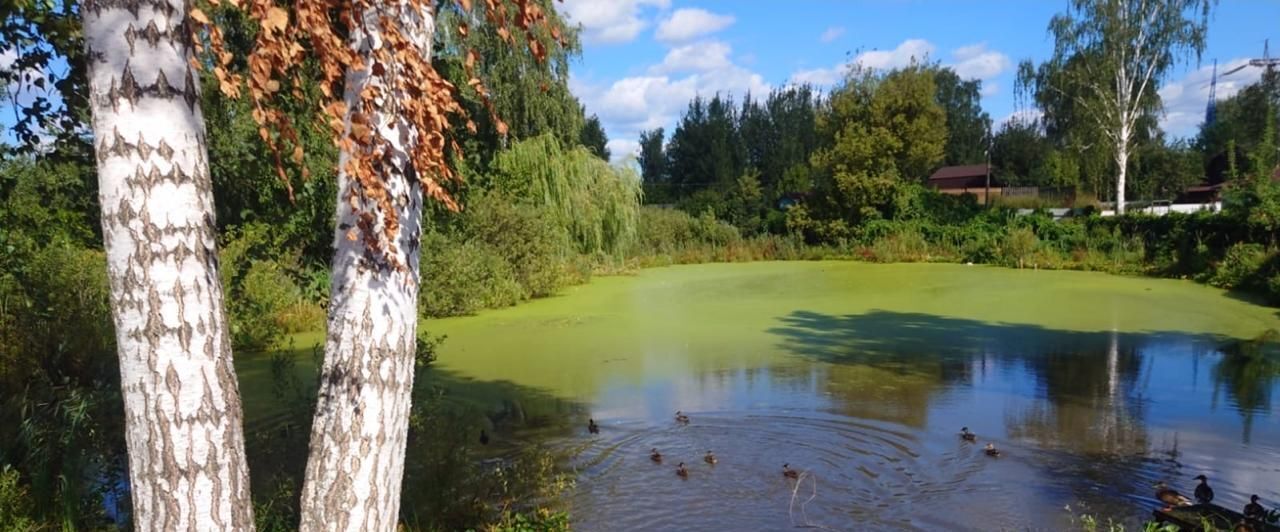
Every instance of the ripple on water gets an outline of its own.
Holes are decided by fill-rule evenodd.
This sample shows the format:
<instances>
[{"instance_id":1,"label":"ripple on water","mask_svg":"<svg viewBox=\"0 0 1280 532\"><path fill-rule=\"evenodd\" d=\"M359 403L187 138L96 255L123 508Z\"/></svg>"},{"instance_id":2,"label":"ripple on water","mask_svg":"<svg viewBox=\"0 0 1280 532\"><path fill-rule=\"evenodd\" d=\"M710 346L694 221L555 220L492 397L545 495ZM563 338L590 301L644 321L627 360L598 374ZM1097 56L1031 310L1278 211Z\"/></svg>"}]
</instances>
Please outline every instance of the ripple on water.
<instances>
[{"instance_id":1,"label":"ripple on water","mask_svg":"<svg viewBox=\"0 0 1280 532\"><path fill-rule=\"evenodd\" d=\"M652 425L646 422L613 423L577 456L578 486L572 501L574 518L580 528L595 530L672 530L781 529L805 523L839 529L894 528L936 529L938 512L985 495L993 510L980 516L990 525L1013 521L997 514L1008 504L997 500L1004 492L983 477L983 470L1002 465L982 454L981 447L950 438L947 443L924 444L914 431L890 424L811 413L800 415L722 412L696 415L691 425ZM803 473L800 483L782 477L783 463ZM691 472L685 481L675 475L676 464L683 461ZM662 465L650 461L649 449L656 448L665 456ZM719 464L709 465L701 459L707 450L715 451Z\"/></svg>"}]
</instances>

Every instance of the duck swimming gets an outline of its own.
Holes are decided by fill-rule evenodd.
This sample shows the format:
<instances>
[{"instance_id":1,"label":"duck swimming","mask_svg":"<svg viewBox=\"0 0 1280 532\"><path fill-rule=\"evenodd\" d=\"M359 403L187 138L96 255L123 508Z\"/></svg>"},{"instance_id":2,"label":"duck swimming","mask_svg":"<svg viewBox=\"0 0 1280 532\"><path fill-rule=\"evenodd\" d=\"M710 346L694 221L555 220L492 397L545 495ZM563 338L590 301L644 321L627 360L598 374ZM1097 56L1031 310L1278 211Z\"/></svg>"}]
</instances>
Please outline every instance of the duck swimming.
<instances>
[{"instance_id":1,"label":"duck swimming","mask_svg":"<svg viewBox=\"0 0 1280 532\"><path fill-rule=\"evenodd\" d=\"M716 464L718 460L711 450L709 449L704 457L704 461L709 464L714 465Z\"/></svg>"},{"instance_id":2,"label":"duck swimming","mask_svg":"<svg viewBox=\"0 0 1280 532\"><path fill-rule=\"evenodd\" d=\"M1195 477L1195 480L1199 480L1200 484L1195 488L1194 495L1198 504L1208 504L1214 499L1214 490L1208 485L1206 476L1202 474Z\"/></svg>"},{"instance_id":3,"label":"duck swimming","mask_svg":"<svg viewBox=\"0 0 1280 532\"><path fill-rule=\"evenodd\" d=\"M688 472L683 462L678 464L676 471L677 475L682 478L688 478Z\"/></svg>"},{"instance_id":4,"label":"duck swimming","mask_svg":"<svg viewBox=\"0 0 1280 532\"><path fill-rule=\"evenodd\" d=\"M995 448L994 443L987 443L984 449L985 454L991 457L999 457L1002 452Z\"/></svg>"},{"instance_id":5,"label":"duck swimming","mask_svg":"<svg viewBox=\"0 0 1280 532\"><path fill-rule=\"evenodd\" d=\"M976 434L970 432L969 427L962 427L960 434L960 438L965 441L972 442L976 442Z\"/></svg>"},{"instance_id":6,"label":"duck swimming","mask_svg":"<svg viewBox=\"0 0 1280 532\"><path fill-rule=\"evenodd\" d=\"M599 428L594 419L589 419L588 428L589 433L594 434L599 434Z\"/></svg>"},{"instance_id":7,"label":"duck swimming","mask_svg":"<svg viewBox=\"0 0 1280 532\"><path fill-rule=\"evenodd\" d=\"M686 415L679 411L675 412L675 422L683 424L687 424L690 422L690 418Z\"/></svg>"},{"instance_id":8,"label":"duck swimming","mask_svg":"<svg viewBox=\"0 0 1280 532\"><path fill-rule=\"evenodd\" d=\"M650 458L652 462L658 463L662 463L662 455L658 452L656 448L651 449Z\"/></svg>"},{"instance_id":9,"label":"duck swimming","mask_svg":"<svg viewBox=\"0 0 1280 532\"><path fill-rule=\"evenodd\" d=\"M1259 495L1253 494L1250 499L1250 502L1244 507L1243 514L1246 518L1257 519L1264 519L1266 512L1262 505L1258 503L1259 499Z\"/></svg>"},{"instance_id":10,"label":"duck swimming","mask_svg":"<svg viewBox=\"0 0 1280 532\"><path fill-rule=\"evenodd\" d=\"M1189 498L1168 487L1165 482L1161 481L1154 485L1156 490L1155 494L1155 498L1166 505L1165 509L1168 510L1175 506L1190 506L1194 504Z\"/></svg>"},{"instance_id":11,"label":"duck swimming","mask_svg":"<svg viewBox=\"0 0 1280 532\"><path fill-rule=\"evenodd\" d=\"M798 472L789 468L789 464L783 464L783 476L787 478L793 479L797 479L799 475Z\"/></svg>"}]
</instances>

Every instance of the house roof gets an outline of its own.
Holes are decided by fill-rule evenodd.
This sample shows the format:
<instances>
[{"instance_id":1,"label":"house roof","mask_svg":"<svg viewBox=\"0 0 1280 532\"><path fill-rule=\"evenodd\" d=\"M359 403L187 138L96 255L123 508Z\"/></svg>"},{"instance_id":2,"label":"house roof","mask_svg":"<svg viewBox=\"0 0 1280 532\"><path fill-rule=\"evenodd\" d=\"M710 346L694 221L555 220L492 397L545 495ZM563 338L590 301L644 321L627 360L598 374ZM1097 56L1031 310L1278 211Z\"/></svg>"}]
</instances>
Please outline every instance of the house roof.
<instances>
[{"instance_id":1,"label":"house roof","mask_svg":"<svg viewBox=\"0 0 1280 532\"><path fill-rule=\"evenodd\" d=\"M983 164L975 165L948 166L937 169L929 178L930 181L980 177L986 177L989 165Z\"/></svg>"},{"instance_id":2,"label":"house roof","mask_svg":"<svg viewBox=\"0 0 1280 532\"><path fill-rule=\"evenodd\" d=\"M976 165L951 166L939 168L928 179L928 185L943 189L972 188L985 186L988 169L988 165L984 164ZM1002 186L993 178L990 185L998 187Z\"/></svg>"}]
</instances>

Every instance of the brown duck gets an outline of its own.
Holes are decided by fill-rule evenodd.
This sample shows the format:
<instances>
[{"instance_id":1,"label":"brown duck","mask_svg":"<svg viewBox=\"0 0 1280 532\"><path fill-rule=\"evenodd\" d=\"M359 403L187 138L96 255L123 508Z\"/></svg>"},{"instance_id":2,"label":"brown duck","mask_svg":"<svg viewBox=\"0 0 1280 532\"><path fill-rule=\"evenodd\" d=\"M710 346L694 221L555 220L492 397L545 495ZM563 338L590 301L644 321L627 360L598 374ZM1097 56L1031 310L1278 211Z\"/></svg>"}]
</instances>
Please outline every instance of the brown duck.
<instances>
[{"instance_id":1,"label":"brown duck","mask_svg":"<svg viewBox=\"0 0 1280 532\"><path fill-rule=\"evenodd\" d=\"M970 442L976 442L976 434L970 432L969 427L963 427L959 435L962 440Z\"/></svg>"},{"instance_id":2,"label":"brown duck","mask_svg":"<svg viewBox=\"0 0 1280 532\"><path fill-rule=\"evenodd\" d=\"M1255 494L1251 496L1250 501L1244 508L1242 513L1246 518L1255 519L1264 519L1266 512L1263 506L1258 503L1259 499L1258 495Z\"/></svg>"},{"instance_id":3,"label":"brown duck","mask_svg":"<svg viewBox=\"0 0 1280 532\"><path fill-rule=\"evenodd\" d=\"M1001 456L1001 451L996 448L993 443L987 443L984 449L984 453L988 456L993 457L997 457Z\"/></svg>"},{"instance_id":4,"label":"brown duck","mask_svg":"<svg viewBox=\"0 0 1280 532\"><path fill-rule=\"evenodd\" d=\"M599 428L594 419L589 419L588 428L589 433L594 434L599 434Z\"/></svg>"},{"instance_id":5,"label":"brown duck","mask_svg":"<svg viewBox=\"0 0 1280 532\"><path fill-rule=\"evenodd\" d=\"M651 449L650 458L652 462L658 463L662 463L662 455L658 452L656 448Z\"/></svg>"},{"instance_id":6,"label":"brown duck","mask_svg":"<svg viewBox=\"0 0 1280 532\"><path fill-rule=\"evenodd\" d=\"M689 474L683 462L680 462L676 470L676 473L679 477L687 479Z\"/></svg>"},{"instance_id":7,"label":"brown duck","mask_svg":"<svg viewBox=\"0 0 1280 532\"><path fill-rule=\"evenodd\" d=\"M1177 506L1190 506L1194 504L1189 498L1168 487L1165 482L1161 481L1155 484L1155 498L1165 504L1165 511Z\"/></svg>"},{"instance_id":8,"label":"brown duck","mask_svg":"<svg viewBox=\"0 0 1280 532\"><path fill-rule=\"evenodd\" d=\"M1195 480L1199 480L1200 484L1195 488L1194 495L1198 504L1210 504L1214 498L1214 490L1208 485L1206 476L1202 474L1195 477Z\"/></svg>"},{"instance_id":9,"label":"brown duck","mask_svg":"<svg viewBox=\"0 0 1280 532\"><path fill-rule=\"evenodd\" d=\"M783 464L783 476L787 478L794 479L798 479L799 473L795 470L791 469L788 464Z\"/></svg>"},{"instance_id":10,"label":"brown duck","mask_svg":"<svg viewBox=\"0 0 1280 532\"><path fill-rule=\"evenodd\" d=\"M690 420L689 416L685 415L680 411L675 412L675 422L682 424L689 424Z\"/></svg>"},{"instance_id":11,"label":"brown duck","mask_svg":"<svg viewBox=\"0 0 1280 532\"><path fill-rule=\"evenodd\" d=\"M708 450L704 457L704 461L711 465L715 465L718 461L716 457L711 450Z\"/></svg>"}]
</instances>

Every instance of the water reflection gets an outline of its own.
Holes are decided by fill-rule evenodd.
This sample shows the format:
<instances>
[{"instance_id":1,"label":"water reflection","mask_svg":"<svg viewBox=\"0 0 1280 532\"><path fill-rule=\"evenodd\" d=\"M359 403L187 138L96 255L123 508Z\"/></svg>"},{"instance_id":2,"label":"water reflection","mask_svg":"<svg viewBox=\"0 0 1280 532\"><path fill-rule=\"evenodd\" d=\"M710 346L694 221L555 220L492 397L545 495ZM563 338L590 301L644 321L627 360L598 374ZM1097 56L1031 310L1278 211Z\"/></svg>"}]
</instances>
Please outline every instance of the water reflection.
<instances>
[{"instance_id":1,"label":"water reflection","mask_svg":"<svg viewBox=\"0 0 1280 532\"><path fill-rule=\"evenodd\" d=\"M802 465L814 475L819 495L805 509L810 523L839 528L950 528L987 529L1067 526L1065 505L1136 524L1151 509L1150 485L1161 478L1189 488L1189 478L1203 471L1216 481L1220 501L1233 506L1255 491L1270 499L1280 498L1276 480L1280 478L1280 422L1270 416L1278 369L1260 342L1242 343L1222 336L1155 331L1143 333L1062 331L1042 327L879 310L841 316L803 310L783 315L766 331L783 357L761 367L703 361L695 372L639 388L605 389L613 433L593 442L585 453L583 476L574 507L590 510L577 521L583 528L664 529L774 528L794 525L791 485L772 481L781 460ZM689 484L670 485L670 471L644 463L645 452L654 445L687 461L712 447L722 459L714 470L694 470ZM1006 451L999 461L981 456L980 447L960 442L954 433L965 424ZM734 510L670 521L659 517L674 507L708 507L726 505ZM694 413L695 424L681 428L662 421L677 404ZM1214 399L1225 391L1229 409Z\"/></svg>"},{"instance_id":2,"label":"water reflection","mask_svg":"<svg viewBox=\"0 0 1280 532\"><path fill-rule=\"evenodd\" d=\"M527 419L532 404L569 428L547 433L548 440L581 453L569 464L580 474L570 509L579 530L787 529L800 517L834 529L1064 529L1067 506L1132 522L1148 516L1155 479L1189 492L1200 472L1210 476L1223 504L1240 507L1253 492L1280 501L1280 376L1265 343L1238 340L1279 324L1273 309L1260 309L1192 284L1058 272L1036 273L924 265L917 267L790 263L672 269L594 283L575 294L443 324L437 331L450 336L440 363L464 380L513 383L546 399L522 403ZM677 479L673 464L654 465L647 457L651 447L692 466L687 482ZM495 387L483 392L495 418L520 417ZM783 462L811 474L799 491L780 475ZM978 445L961 442L956 433L966 424L979 435ZM979 449L990 441L1006 452L1000 459L988 459ZM688 427L671 422L676 409L694 418ZM709 448L720 458L714 469L700 459ZM587 434L586 417L600 421L601 434ZM795 495L808 502L802 517L793 513Z\"/></svg>"}]
</instances>

